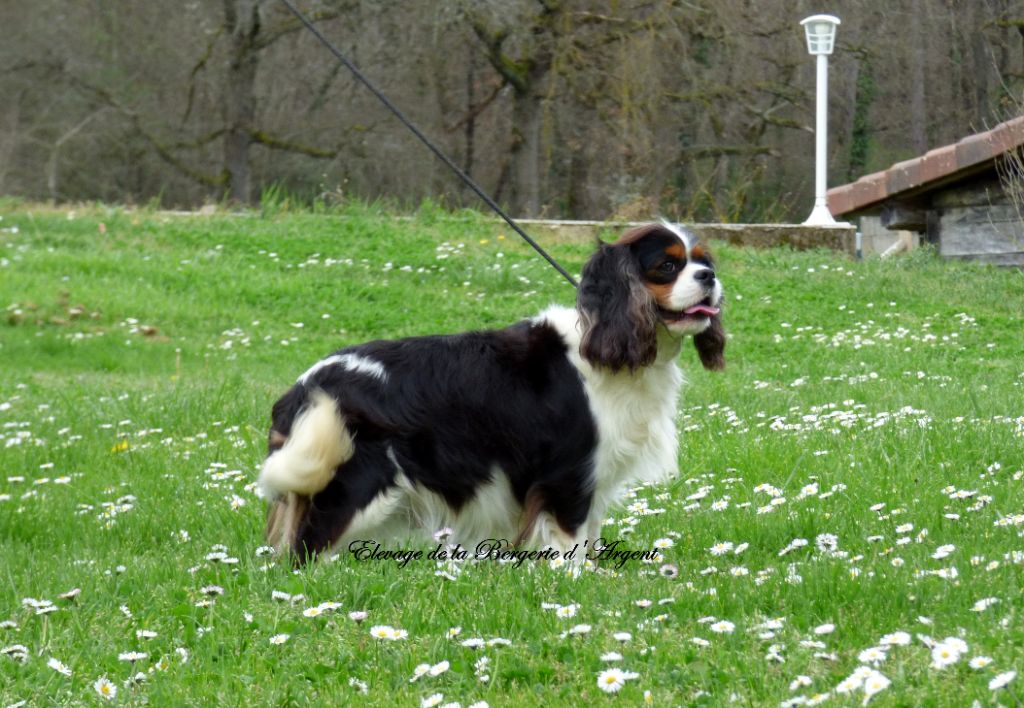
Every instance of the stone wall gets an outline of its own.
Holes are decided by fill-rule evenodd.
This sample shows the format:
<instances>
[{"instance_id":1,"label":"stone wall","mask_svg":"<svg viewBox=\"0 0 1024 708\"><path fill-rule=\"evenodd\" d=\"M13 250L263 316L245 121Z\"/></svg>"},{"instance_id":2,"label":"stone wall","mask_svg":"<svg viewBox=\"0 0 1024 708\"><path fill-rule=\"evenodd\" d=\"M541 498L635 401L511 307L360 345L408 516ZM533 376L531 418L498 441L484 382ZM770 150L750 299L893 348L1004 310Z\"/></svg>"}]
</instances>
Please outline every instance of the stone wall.
<instances>
[{"instance_id":1,"label":"stone wall","mask_svg":"<svg viewBox=\"0 0 1024 708\"><path fill-rule=\"evenodd\" d=\"M686 228L703 241L720 241L739 246L761 248L787 246L799 250L824 248L845 252L853 256L856 252L856 228L850 224L827 227L818 227L790 224L684 224ZM526 232L541 242L562 240L577 242L592 241L602 237L608 240L642 222L560 221L522 219L517 221Z\"/></svg>"}]
</instances>

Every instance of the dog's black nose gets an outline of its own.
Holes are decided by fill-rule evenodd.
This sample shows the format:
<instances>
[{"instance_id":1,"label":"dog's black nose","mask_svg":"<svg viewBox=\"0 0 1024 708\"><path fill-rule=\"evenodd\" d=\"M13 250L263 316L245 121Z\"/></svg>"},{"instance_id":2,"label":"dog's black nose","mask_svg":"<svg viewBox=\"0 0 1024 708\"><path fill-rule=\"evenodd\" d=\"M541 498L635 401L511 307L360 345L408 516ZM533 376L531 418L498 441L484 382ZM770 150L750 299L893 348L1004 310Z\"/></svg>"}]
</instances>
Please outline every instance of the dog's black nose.
<instances>
[{"instance_id":1,"label":"dog's black nose","mask_svg":"<svg viewBox=\"0 0 1024 708\"><path fill-rule=\"evenodd\" d=\"M706 286L709 286L713 284L715 280L715 274L713 270L709 268L705 268L698 271L693 276L696 281Z\"/></svg>"}]
</instances>

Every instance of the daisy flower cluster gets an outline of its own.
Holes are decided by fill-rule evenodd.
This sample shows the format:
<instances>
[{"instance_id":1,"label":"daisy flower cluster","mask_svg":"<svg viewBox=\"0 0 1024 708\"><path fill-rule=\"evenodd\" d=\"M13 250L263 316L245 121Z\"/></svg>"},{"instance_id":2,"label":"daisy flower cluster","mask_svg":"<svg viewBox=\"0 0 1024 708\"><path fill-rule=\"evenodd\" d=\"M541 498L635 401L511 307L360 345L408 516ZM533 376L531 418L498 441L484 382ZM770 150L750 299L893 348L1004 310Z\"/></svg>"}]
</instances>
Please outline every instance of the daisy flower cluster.
<instances>
[{"instance_id":1,"label":"daisy flower cluster","mask_svg":"<svg viewBox=\"0 0 1024 708\"><path fill-rule=\"evenodd\" d=\"M397 629L389 625L375 625L369 629L370 636L378 640L385 641L394 641L403 640L408 638L408 632L403 629Z\"/></svg>"},{"instance_id":2,"label":"daisy flower cluster","mask_svg":"<svg viewBox=\"0 0 1024 708\"><path fill-rule=\"evenodd\" d=\"M257 543L265 509L254 483L265 442L251 416L196 422L187 385L173 391L190 415L174 419L158 386L111 392L113 376L76 398L46 400L47 375L0 383L0 527L18 542L32 532L58 549L65 542L49 525L83 534L58 587L13 565L8 571L17 593L0 606L0 675L20 698L58 703L153 703L148 687L182 686L178 699L189 702L187 675L224 675L225 691L241 689L232 657L244 653L247 665L301 666L304 685L340 704L358 701L447 706L514 702L518 686L536 687L539 701L592 700L623 703L792 705L913 704L946 700L951 684L965 702L1020 703L1017 580L1024 562L1023 410L1005 394L1024 392L1024 371L1005 376L1006 358L991 363L992 381L961 376L997 347L981 339L994 324L952 308L917 318L888 299L838 306L822 321L802 321L787 303L785 321L766 333L736 329L736 345L774 350L771 363L752 355L719 402L687 405L679 414L681 476L667 485L643 484L629 490L602 530L604 537L658 553L649 560L582 574L497 564L453 563L383 570L347 562L343 554L297 569ZM137 310L105 321L99 303L41 308L78 324L36 326L39 341L75 351L159 352L161 380L187 381L191 357L212 371L247 371L246 362L290 349L289 361L319 352L323 339L350 338L340 317L317 308L219 322L193 342L166 318ZM420 261L394 253L370 258L285 240L230 254L278 276L350 278L361 288L438 283L439 296L476 303L497 299L484 282L513 282L532 298L544 277L498 239L460 236L427 248ZM854 283L862 266L838 261L798 270L799 277ZM32 326L43 314L20 294L5 312L10 328ZM231 408L271 381L217 381ZM167 263L171 273L203 274L199 252ZM730 296L752 312L772 306L771 295L734 292ZM211 247L211 260L232 251Z\"/></svg>"},{"instance_id":3,"label":"daisy flower cluster","mask_svg":"<svg viewBox=\"0 0 1024 708\"><path fill-rule=\"evenodd\" d=\"M111 659L128 667L128 674L119 688L124 691L132 691L151 680L154 674L167 671L175 664L189 663L190 653L185 647L176 647L172 655L161 655L158 661L153 662L151 652L135 648L117 652ZM83 592L79 587L57 594L59 605L50 600L27 597L21 599L21 606L34 617L45 616L60 611L70 614L79 612L80 608L75 604ZM87 675L93 666L75 665L50 654L45 661L46 668L69 679ZM23 664L28 664L40 660L39 655L24 644L17 643L0 647L0 657ZM119 686L103 674L91 682L92 689L99 698L112 701L118 697ZM159 633L150 629L140 628L133 631L136 643L143 643L159 638ZM18 631L22 626L14 620L5 620L0 623L0 632ZM130 622L134 614L125 606L120 606L120 614Z\"/></svg>"}]
</instances>

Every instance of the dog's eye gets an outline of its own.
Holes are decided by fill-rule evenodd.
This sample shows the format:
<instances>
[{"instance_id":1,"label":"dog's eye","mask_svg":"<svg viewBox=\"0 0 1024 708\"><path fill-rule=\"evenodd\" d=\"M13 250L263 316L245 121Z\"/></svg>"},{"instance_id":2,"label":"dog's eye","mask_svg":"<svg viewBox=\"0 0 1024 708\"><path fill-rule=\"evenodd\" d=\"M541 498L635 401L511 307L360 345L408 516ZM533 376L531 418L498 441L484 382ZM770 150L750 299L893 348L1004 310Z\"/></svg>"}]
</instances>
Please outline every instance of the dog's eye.
<instances>
[{"instance_id":1,"label":"dog's eye","mask_svg":"<svg viewBox=\"0 0 1024 708\"><path fill-rule=\"evenodd\" d=\"M667 261L658 266L658 271L665 274L670 274L675 273L678 269L678 264L673 261Z\"/></svg>"}]
</instances>

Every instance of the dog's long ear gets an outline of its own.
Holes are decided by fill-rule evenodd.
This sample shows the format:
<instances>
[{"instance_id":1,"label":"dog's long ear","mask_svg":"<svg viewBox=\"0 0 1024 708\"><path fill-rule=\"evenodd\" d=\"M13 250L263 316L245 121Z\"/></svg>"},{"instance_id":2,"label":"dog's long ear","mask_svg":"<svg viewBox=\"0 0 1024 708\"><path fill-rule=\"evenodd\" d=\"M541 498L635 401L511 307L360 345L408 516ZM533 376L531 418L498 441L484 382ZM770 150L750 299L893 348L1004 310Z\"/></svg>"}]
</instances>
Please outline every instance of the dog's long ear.
<instances>
[{"instance_id":1,"label":"dog's long ear","mask_svg":"<svg viewBox=\"0 0 1024 708\"><path fill-rule=\"evenodd\" d=\"M720 314L711 318L709 326L704 330L693 337L694 343L701 361L705 368L711 370L721 370L725 368L724 350L726 345L726 335Z\"/></svg>"},{"instance_id":2,"label":"dog's long ear","mask_svg":"<svg viewBox=\"0 0 1024 708\"><path fill-rule=\"evenodd\" d=\"M577 298L577 303L583 329L580 351L582 357L593 366L608 368L615 372L625 368L632 370L651 364L657 356L657 315L655 302L640 280L639 265L628 247L601 243L598 250L584 266Z\"/></svg>"}]
</instances>

